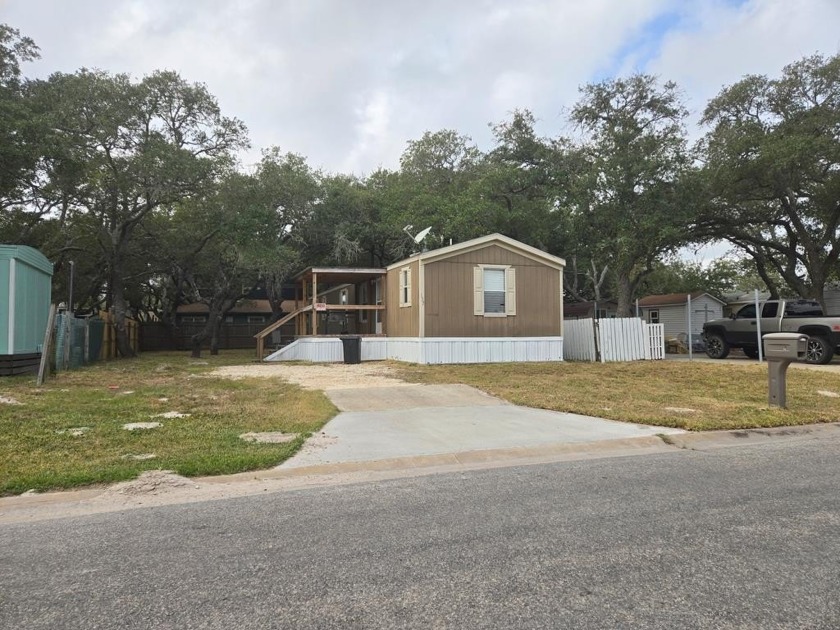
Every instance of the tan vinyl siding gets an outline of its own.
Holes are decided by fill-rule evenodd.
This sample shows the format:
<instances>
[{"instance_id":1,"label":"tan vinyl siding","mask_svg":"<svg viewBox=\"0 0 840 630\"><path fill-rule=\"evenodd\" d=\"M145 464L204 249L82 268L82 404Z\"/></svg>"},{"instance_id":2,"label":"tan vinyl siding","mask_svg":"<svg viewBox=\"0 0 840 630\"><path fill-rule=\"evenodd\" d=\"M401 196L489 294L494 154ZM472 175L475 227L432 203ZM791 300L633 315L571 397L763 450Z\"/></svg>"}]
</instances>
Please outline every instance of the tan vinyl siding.
<instances>
[{"instance_id":1,"label":"tan vinyl siding","mask_svg":"<svg viewBox=\"0 0 840 630\"><path fill-rule=\"evenodd\" d=\"M385 327L384 332L391 337L420 337L419 322L420 303L419 296L419 288L420 278L418 261L414 261L388 270L385 283ZM400 306L400 274L405 267L410 267L411 284L410 288L411 300L411 306Z\"/></svg>"},{"instance_id":2,"label":"tan vinyl siding","mask_svg":"<svg viewBox=\"0 0 840 630\"><path fill-rule=\"evenodd\" d=\"M561 298L562 274L560 270L496 245L489 246L424 265L425 301L425 337L495 337L560 336L562 315ZM489 265L510 266L515 269L516 314L505 317L486 317L475 314L475 265ZM397 336L389 330L388 335Z\"/></svg>"}]
</instances>

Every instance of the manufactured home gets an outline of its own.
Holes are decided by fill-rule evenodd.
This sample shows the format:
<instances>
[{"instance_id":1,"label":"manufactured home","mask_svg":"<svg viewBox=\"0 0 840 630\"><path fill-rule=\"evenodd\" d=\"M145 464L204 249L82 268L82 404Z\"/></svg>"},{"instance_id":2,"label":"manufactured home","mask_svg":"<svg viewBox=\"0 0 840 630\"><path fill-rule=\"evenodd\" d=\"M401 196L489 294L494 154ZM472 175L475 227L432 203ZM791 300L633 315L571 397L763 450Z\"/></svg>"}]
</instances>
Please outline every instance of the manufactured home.
<instances>
[{"instance_id":1,"label":"manufactured home","mask_svg":"<svg viewBox=\"0 0 840 630\"><path fill-rule=\"evenodd\" d=\"M345 331L361 334L361 360L392 359L423 363L466 363L516 361L562 361L563 323L563 280L564 260L502 235L494 234L442 248L419 253L382 269L311 268L298 276L300 288L294 311L257 335L259 356L264 357L263 345L271 331L289 321L295 321L296 340L265 357L268 361L290 360L341 361L341 335L326 335L325 324L331 313L341 313L346 322ZM321 301L327 284L346 287L337 300Z\"/></svg>"}]
</instances>

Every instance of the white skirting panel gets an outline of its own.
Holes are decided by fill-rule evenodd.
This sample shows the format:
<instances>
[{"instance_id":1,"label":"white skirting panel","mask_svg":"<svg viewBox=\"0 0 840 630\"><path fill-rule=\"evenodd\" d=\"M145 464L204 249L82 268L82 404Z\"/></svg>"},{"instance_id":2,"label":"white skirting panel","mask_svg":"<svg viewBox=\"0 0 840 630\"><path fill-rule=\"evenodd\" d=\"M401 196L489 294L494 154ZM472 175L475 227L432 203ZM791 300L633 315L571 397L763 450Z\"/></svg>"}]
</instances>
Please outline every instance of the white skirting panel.
<instances>
[{"instance_id":1,"label":"white skirting panel","mask_svg":"<svg viewBox=\"0 0 840 630\"><path fill-rule=\"evenodd\" d=\"M362 361L390 359L407 362L430 364L563 361L563 337L471 338L412 338L362 337L361 356ZM341 340L336 338L301 338L270 355L265 360L270 361L299 360L317 362L343 362L343 349Z\"/></svg>"}]
</instances>

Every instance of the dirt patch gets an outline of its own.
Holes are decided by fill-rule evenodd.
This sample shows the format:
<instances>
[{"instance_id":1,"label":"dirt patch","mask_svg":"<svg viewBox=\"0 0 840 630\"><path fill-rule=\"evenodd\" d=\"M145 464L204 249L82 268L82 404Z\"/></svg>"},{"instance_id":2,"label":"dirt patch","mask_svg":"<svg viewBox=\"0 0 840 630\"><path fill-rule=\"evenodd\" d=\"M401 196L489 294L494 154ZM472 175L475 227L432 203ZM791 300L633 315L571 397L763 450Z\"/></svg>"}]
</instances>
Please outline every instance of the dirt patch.
<instances>
[{"instance_id":1,"label":"dirt patch","mask_svg":"<svg viewBox=\"0 0 840 630\"><path fill-rule=\"evenodd\" d=\"M248 442L265 443L285 443L293 441L297 437L297 433L269 432L250 432L238 436L243 440Z\"/></svg>"},{"instance_id":2,"label":"dirt patch","mask_svg":"<svg viewBox=\"0 0 840 630\"><path fill-rule=\"evenodd\" d=\"M63 429L56 430L56 434L65 434L69 435L73 437L81 437L90 430L90 427L83 426L81 427L74 427Z\"/></svg>"},{"instance_id":3,"label":"dirt patch","mask_svg":"<svg viewBox=\"0 0 840 630\"><path fill-rule=\"evenodd\" d=\"M137 479L116 484L107 489L98 499L111 500L121 497L140 497L149 495L153 496L167 493L198 489L199 485L187 478L179 475L170 470L155 470L142 472Z\"/></svg>"},{"instance_id":4,"label":"dirt patch","mask_svg":"<svg viewBox=\"0 0 840 630\"><path fill-rule=\"evenodd\" d=\"M169 419L189 417L192 414L177 412L179 411L171 411L163 413L155 414L149 417L155 418L157 417Z\"/></svg>"},{"instance_id":5,"label":"dirt patch","mask_svg":"<svg viewBox=\"0 0 840 630\"><path fill-rule=\"evenodd\" d=\"M0 404L19 405L23 404L13 398L4 396L0 396Z\"/></svg>"},{"instance_id":6,"label":"dirt patch","mask_svg":"<svg viewBox=\"0 0 840 630\"><path fill-rule=\"evenodd\" d=\"M287 460L275 468L279 469L286 468L290 466L294 466L293 462L301 457L306 458L308 455L319 452L329 446L333 445L338 441L338 437L326 433L322 431L313 434L310 438L308 438L302 447L294 457Z\"/></svg>"},{"instance_id":7,"label":"dirt patch","mask_svg":"<svg viewBox=\"0 0 840 630\"><path fill-rule=\"evenodd\" d=\"M163 426L158 422L137 422L135 423L130 423L124 424L122 428L129 431L142 430L154 429Z\"/></svg>"},{"instance_id":8,"label":"dirt patch","mask_svg":"<svg viewBox=\"0 0 840 630\"><path fill-rule=\"evenodd\" d=\"M387 365L378 363L357 364L353 365L343 364L327 364L293 365L278 362L254 365L226 366L212 371L208 375L234 379L249 378L280 378L308 389L324 390L381 387L387 387L406 384L396 376L395 370Z\"/></svg>"}]
</instances>

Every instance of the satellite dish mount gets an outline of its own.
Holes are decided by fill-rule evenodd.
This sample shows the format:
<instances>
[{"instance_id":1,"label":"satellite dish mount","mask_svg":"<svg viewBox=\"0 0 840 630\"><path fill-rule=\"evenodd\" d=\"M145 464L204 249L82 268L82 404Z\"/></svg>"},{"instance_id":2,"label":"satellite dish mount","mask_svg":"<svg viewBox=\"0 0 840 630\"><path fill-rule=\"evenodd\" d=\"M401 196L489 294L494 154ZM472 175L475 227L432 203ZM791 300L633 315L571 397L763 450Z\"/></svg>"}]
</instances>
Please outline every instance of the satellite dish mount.
<instances>
[{"instance_id":1,"label":"satellite dish mount","mask_svg":"<svg viewBox=\"0 0 840 630\"><path fill-rule=\"evenodd\" d=\"M430 226L425 228L415 235L412 235L411 230L413 230L413 225L409 224L404 227L403 230L409 237L411 237L415 244L421 244L431 231L432 227ZM422 251L426 251L425 246Z\"/></svg>"}]
</instances>

